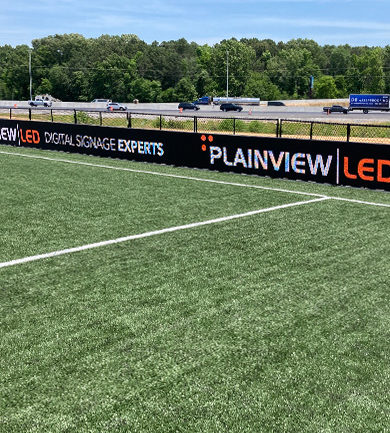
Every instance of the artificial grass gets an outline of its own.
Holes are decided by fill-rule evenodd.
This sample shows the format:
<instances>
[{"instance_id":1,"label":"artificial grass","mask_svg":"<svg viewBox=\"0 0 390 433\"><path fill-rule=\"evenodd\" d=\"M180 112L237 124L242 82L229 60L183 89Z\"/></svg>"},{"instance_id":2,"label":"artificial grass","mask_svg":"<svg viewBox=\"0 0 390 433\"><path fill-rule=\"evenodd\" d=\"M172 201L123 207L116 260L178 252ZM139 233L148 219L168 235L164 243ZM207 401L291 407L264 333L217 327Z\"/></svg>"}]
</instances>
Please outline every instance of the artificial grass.
<instances>
[{"instance_id":1,"label":"artificial grass","mask_svg":"<svg viewBox=\"0 0 390 433\"><path fill-rule=\"evenodd\" d=\"M42 160L35 160L7 155L1 155L2 165L2 189L0 193L1 201L7 205L0 207L0 219L2 223L2 232L0 236L0 262L28 255L43 253L53 249L61 249L154 230L206 220L296 201L296 197L290 194L282 193L276 194L272 191L262 191L261 195L253 189L195 182L172 178L162 178L157 176L103 169L96 167L79 166Z\"/></svg>"},{"instance_id":2,"label":"artificial grass","mask_svg":"<svg viewBox=\"0 0 390 433\"><path fill-rule=\"evenodd\" d=\"M389 209L331 200L298 207L54 258L0 270L1 341L0 432L254 432L385 432L389 424L389 280L388 247L390 238ZM303 198L274 192L237 190L233 187L151 177L144 175L70 166L0 155L7 200L14 198L9 209L17 209L29 227L28 196L44 198L43 185L51 198L40 202L40 214L59 215L73 210L61 206L73 196L78 208L69 232L73 239L60 238L54 228L45 230L46 219L33 221L43 233L42 242L79 241L78 236L115 235L115 230L140 230L139 216L149 214L154 217L143 221L144 228L181 221L285 203ZM389 195L385 193L223 174L134 164L149 169L236 181L318 191L330 191L350 197L390 202ZM2 214L2 227L13 233L18 255L42 246L41 242L31 247L30 231L21 226L5 225L7 214ZM92 216L99 207L109 222L125 219L123 225L94 225ZM127 166L125 161L108 161L112 165ZM65 154L35 152L53 157ZM67 185L63 178L75 179ZM75 186L85 184L85 192Z\"/></svg>"}]
</instances>

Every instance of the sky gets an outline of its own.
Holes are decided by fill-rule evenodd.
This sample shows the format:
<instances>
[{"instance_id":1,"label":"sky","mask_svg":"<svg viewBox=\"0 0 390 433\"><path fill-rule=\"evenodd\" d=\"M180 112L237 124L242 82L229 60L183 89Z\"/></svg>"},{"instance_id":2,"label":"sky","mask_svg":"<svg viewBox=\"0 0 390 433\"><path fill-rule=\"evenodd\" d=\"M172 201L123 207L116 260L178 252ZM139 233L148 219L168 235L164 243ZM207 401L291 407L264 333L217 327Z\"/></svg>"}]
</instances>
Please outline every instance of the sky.
<instances>
[{"instance_id":1,"label":"sky","mask_svg":"<svg viewBox=\"0 0 390 433\"><path fill-rule=\"evenodd\" d=\"M55 34L78 33L87 38L95 38L105 34L113 35L134 34L147 43L174 40L184 38L190 42L213 45L223 40L234 37L238 39L245 38L271 39L277 42L300 38L312 39L320 44L381 46L390 45L390 0L143 0L138 1L130 0L0 0L0 46L7 44L13 46L24 44L31 46L32 40Z\"/></svg>"}]
</instances>

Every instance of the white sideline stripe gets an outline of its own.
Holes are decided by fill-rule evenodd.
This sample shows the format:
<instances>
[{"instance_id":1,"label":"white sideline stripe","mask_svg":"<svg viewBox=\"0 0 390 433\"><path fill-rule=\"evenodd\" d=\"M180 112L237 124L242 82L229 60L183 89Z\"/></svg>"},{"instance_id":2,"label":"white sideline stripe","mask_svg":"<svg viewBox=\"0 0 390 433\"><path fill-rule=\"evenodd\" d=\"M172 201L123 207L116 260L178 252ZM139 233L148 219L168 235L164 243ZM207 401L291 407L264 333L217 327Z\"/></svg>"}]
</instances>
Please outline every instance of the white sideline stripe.
<instances>
[{"instance_id":1,"label":"white sideline stripe","mask_svg":"<svg viewBox=\"0 0 390 433\"><path fill-rule=\"evenodd\" d=\"M278 210L312 203L327 200L329 199L325 197L315 199L291 203L247 212L193 223L177 226L167 228L118 238L66 249L56 251L17 259L6 262L0 263L0 268L2 268L25 263L58 256L82 251L129 241L177 231L189 229L223 222L269 212Z\"/></svg>"},{"instance_id":2,"label":"white sideline stripe","mask_svg":"<svg viewBox=\"0 0 390 433\"><path fill-rule=\"evenodd\" d=\"M0 151L0 154L30 158L64 163L88 166L96 168L100 168L144 174L167 177L204 182L226 185L264 190L287 193L301 195L317 197L366 205L390 208L390 204L375 202L370 202L362 200L344 198L340 197L292 190L277 188L231 182L180 175L150 171L146 170L132 169L124 167L117 167L101 164L96 164L78 161L75 161L58 158L52 158L40 156L22 154L15 152Z\"/></svg>"},{"instance_id":3,"label":"white sideline stripe","mask_svg":"<svg viewBox=\"0 0 390 433\"><path fill-rule=\"evenodd\" d=\"M339 197L334 197L330 196L327 198L339 201L346 201L346 202L362 204L369 205L373 206L386 207L390 208L390 204L380 203L364 201L359 200L355 199L350 199Z\"/></svg>"},{"instance_id":4,"label":"white sideline stripe","mask_svg":"<svg viewBox=\"0 0 390 433\"><path fill-rule=\"evenodd\" d=\"M303 192L270 187L237 183L225 181L221 181L212 179L199 178L195 177L150 171L146 170L133 169L124 167L114 167L109 165L88 163L87 162L75 161L58 158L53 158L33 155L29 155L12 152L0 151L0 154L25 157L29 158L73 164L108 169L137 173L153 175L167 177L213 183L218 184L251 188L282 192L293 194L320 197L326 197L321 194Z\"/></svg>"}]
</instances>

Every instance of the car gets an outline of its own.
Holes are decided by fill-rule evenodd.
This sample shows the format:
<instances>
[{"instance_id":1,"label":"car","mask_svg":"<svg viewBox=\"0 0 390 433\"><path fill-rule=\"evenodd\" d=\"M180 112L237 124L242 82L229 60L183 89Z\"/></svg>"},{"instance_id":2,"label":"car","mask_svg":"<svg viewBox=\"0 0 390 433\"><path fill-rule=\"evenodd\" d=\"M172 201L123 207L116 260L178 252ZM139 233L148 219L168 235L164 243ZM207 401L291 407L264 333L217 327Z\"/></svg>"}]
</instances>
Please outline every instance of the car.
<instances>
[{"instance_id":1,"label":"car","mask_svg":"<svg viewBox=\"0 0 390 433\"><path fill-rule=\"evenodd\" d=\"M181 110L198 110L201 108L199 107L193 103L187 102L181 102L180 104L179 102L178 109Z\"/></svg>"},{"instance_id":2,"label":"car","mask_svg":"<svg viewBox=\"0 0 390 433\"><path fill-rule=\"evenodd\" d=\"M269 106L285 106L285 103L281 101L268 101L267 104Z\"/></svg>"},{"instance_id":3,"label":"car","mask_svg":"<svg viewBox=\"0 0 390 433\"><path fill-rule=\"evenodd\" d=\"M112 102L112 100L110 99L95 99L90 102L92 103L105 103L107 104Z\"/></svg>"},{"instance_id":4,"label":"car","mask_svg":"<svg viewBox=\"0 0 390 433\"><path fill-rule=\"evenodd\" d=\"M209 96L204 96L200 98L193 102L193 104L200 105L207 105L211 104L212 100L213 99Z\"/></svg>"},{"instance_id":5,"label":"car","mask_svg":"<svg viewBox=\"0 0 390 433\"><path fill-rule=\"evenodd\" d=\"M243 108L242 106L236 104L230 103L224 103L220 105L220 110L224 111L225 112L230 111L234 111L241 112Z\"/></svg>"},{"instance_id":6,"label":"car","mask_svg":"<svg viewBox=\"0 0 390 433\"><path fill-rule=\"evenodd\" d=\"M340 113L347 114L349 110L346 108L342 106L338 105L333 105L329 107L323 107L323 111L327 113L339 112Z\"/></svg>"},{"instance_id":7,"label":"car","mask_svg":"<svg viewBox=\"0 0 390 433\"><path fill-rule=\"evenodd\" d=\"M51 107L52 105L52 101L48 100L45 100L36 98L35 100L29 100L28 103L31 107L36 107L40 106L47 107Z\"/></svg>"},{"instance_id":8,"label":"car","mask_svg":"<svg viewBox=\"0 0 390 433\"><path fill-rule=\"evenodd\" d=\"M123 111L127 110L127 107L117 102L111 102L107 104L106 108L111 111L115 111L120 110L118 111Z\"/></svg>"}]
</instances>

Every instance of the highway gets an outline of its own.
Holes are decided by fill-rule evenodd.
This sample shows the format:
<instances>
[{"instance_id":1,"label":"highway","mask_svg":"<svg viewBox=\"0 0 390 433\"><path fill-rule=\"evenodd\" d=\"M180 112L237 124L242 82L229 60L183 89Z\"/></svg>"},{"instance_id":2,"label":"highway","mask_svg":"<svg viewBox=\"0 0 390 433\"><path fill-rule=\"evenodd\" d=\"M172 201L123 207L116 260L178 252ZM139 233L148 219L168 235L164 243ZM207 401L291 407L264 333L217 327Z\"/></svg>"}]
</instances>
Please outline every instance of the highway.
<instances>
[{"instance_id":1,"label":"highway","mask_svg":"<svg viewBox=\"0 0 390 433\"><path fill-rule=\"evenodd\" d=\"M147 103L136 104L129 103L125 104L128 108L127 112L133 113L162 115L173 116L177 115L184 116L211 117L242 118L285 119L311 121L336 122L349 123L367 123L390 122L390 112L373 111L365 114L361 111L352 111L347 114L337 113L327 114L323 111L322 106L307 106L302 104L295 106L280 106L274 107L265 105L255 106L244 106L242 112L224 112L219 109L219 106L200 106L200 110L196 111L185 110L181 114L177 107L177 103L155 103L145 104ZM29 107L26 101L0 101L0 112L6 113L11 109L22 110L31 108L32 111L52 110L71 111L75 110L80 111L108 112L104 104L61 102L55 102L51 108L35 107Z\"/></svg>"},{"instance_id":2,"label":"highway","mask_svg":"<svg viewBox=\"0 0 390 433\"><path fill-rule=\"evenodd\" d=\"M135 109L127 110L133 113L161 114L170 115L180 115L203 117L251 118L276 119L284 119L312 121L334 122L351 123L355 122L360 123L365 123L390 122L390 112L371 112L364 114L360 111L354 111L347 114L337 113L328 114L322 111L322 107L314 107L304 110L294 107L277 107L277 109L264 106L246 107L239 113L235 112L223 112L217 106L212 109L209 107L202 107L196 112L187 110L181 113L176 109Z\"/></svg>"}]
</instances>

